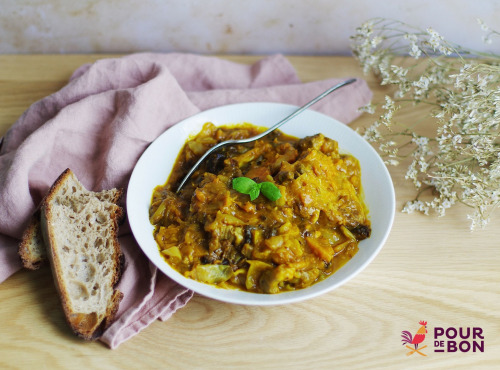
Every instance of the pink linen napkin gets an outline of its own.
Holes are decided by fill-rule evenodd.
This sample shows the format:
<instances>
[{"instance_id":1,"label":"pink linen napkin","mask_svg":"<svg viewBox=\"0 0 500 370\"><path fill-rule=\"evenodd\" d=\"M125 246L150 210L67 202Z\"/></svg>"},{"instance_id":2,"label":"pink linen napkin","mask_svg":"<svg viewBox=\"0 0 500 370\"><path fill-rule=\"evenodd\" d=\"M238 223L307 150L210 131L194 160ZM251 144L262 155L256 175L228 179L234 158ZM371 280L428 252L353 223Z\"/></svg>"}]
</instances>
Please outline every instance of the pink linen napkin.
<instances>
[{"instance_id":1,"label":"pink linen napkin","mask_svg":"<svg viewBox=\"0 0 500 370\"><path fill-rule=\"evenodd\" d=\"M341 80L333 79L301 84L291 64L281 55L267 57L252 65L239 64L216 58L186 54L149 54L145 53L110 59L104 59L81 67L74 72L68 84L59 91L33 104L6 133L0 147L0 283L21 268L17 250L20 237L31 215L52 183L64 169L70 167L88 189L98 191L115 187L126 188L134 165L148 145L165 130L178 122L203 110L226 104L255 101L279 102L297 105L302 105ZM115 348L157 319L166 320L179 308L185 305L192 296L192 292L178 285L159 272L145 257L125 224L121 226L119 239L126 261L118 288L125 294L114 322L100 339L111 348ZM372 94L364 80L359 80L312 107L347 124L359 115L358 108L367 104Z\"/></svg>"}]
</instances>

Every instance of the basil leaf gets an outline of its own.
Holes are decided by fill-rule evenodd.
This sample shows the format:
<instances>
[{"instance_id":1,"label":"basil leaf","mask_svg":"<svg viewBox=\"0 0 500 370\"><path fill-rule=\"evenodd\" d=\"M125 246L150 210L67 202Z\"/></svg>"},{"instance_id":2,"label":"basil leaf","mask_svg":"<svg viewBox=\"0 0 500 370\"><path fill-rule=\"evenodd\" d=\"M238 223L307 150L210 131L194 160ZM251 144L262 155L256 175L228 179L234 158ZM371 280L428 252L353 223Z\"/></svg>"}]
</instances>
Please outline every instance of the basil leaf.
<instances>
[{"instance_id":1,"label":"basil leaf","mask_svg":"<svg viewBox=\"0 0 500 370\"><path fill-rule=\"evenodd\" d=\"M250 200L252 201L256 199L259 195L260 193L260 189L257 183L256 186L249 192Z\"/></svg>"},{"instance_id":2,"label":"basil leaf","mask_svg":"<svg viewBox=\"0 0 500 370\"><path fill-rule=\"evenodd\" d=\"M264 182L260 184L260 189L263 195L267 198L272 201L275 201L282 197L279 189L277 186L270 182Z\"/></svg>"},{"instance_id":3,"label":"basil leaf","mask_svg":"<svg viewBox=\"0 0 500 370\"><path fill-rule=\"evenodd\" d=\"M246 177L238 177L233 179L232 184L233 189L243 194L246 194L250 196L251 201L255 200L259 196L260 192L267 198L272 201L275 201L282 197L279 188L272 183L268 182L257 183L251 179Z\"/></svg>"},{"instance_id":4,"label":"basil leaf","mask_svg":"<svg viewBox=\"0 0 500 370\"><path fill-rule=\"evenodd\" d=\"M253 189L259 189L258 185L256 182L249 178L245 177L238 177L233 179L232 184L233 189L243 194L250 194L251 191L256 191Z\"/></svg>"}]
</instances>

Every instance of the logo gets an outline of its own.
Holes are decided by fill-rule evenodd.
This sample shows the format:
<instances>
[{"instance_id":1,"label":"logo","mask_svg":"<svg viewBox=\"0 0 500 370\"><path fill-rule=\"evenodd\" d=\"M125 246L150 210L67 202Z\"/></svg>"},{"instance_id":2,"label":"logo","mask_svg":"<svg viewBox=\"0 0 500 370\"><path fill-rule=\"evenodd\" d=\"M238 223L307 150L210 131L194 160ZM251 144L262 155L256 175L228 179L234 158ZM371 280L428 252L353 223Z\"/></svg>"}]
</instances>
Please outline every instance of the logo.
<instances>
[{"instance_id":1,"label":"logo","mask_svg":"<svg viewBox=\"0 0 500 370\"><path fill-rule=\"evenodd\" d=\"M420 321L419 324L421 325L413 337L412 333L409 331L402 331L402 336L401 334L403 345L410 350L407 354L407 356L414 355L412 354L417 353L422 356L428 356L421 351L428 346L427 345L421 346L419 349L419 346L424 340L427 333L427 321Z\"/></svg>"},{"instance_id":2,"label":"logo","mask_svg":"<svg viewBox=\"0 0 500 370\"><path fill-rule=\"evenodd\" d=\"M433 343L431 337L431 346L434 342L434 353L475 352L485 352L485 337L482 327L449 327L445 328L436 326L433 330ZM406 330L401 332L402 343L409 351L406 353L407 357L416 353L422 356L428 356L422 350L428 347L426 345L422 345L428 333L427 326L427 321L419 321L420 327L416 330L415 334Z\"/></svg>"}]
</instances>

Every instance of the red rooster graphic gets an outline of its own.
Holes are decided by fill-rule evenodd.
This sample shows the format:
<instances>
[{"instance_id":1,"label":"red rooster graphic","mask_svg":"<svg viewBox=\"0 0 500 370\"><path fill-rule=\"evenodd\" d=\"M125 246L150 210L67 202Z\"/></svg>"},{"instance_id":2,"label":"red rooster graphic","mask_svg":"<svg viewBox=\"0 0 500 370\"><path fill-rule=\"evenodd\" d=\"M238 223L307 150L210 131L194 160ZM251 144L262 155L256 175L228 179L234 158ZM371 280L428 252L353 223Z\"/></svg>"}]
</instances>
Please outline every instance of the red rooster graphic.
<instances>
[{"instance_id":1,"label":"red rooster graphic","mask_svg":"<svg viewBox=\"0 0 500 370\"><path fill-rule=\"evenodd\" d=\"M421 321L418 323L422 326L418 330L414 337L412 336L411 332L407 331L402 331L402 336L401 334L403 345L406 344L406 347L412 350L406 354L410 355L416 352L423 356L428 356L420 351L420 350L428 346L421 347L419 351L418 345L423 342L427 333L427 321ZM414 348L410 347L409 344L414 345Z\"/></svg>"}]
</instances>

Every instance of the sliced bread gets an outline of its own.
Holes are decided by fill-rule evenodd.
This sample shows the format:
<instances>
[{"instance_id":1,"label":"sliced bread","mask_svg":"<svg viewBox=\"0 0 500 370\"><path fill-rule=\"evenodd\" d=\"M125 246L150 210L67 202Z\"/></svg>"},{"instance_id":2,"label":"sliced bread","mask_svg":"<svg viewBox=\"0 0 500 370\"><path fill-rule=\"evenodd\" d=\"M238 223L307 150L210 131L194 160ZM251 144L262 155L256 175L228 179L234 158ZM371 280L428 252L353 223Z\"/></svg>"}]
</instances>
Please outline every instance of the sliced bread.
<instances>
[{"instance_id":1,"label":"sliced bread","mask_svg":"<svg viewBox=\"0 0 500 370\"><path fill-rule=\"evenodd\" d=\"M49 191L40 208L40 225L56 287L59 293L66 318L73 331L79 336L88 340L98 338L113 319L123 295L115 287L120 277L123 258L117 238L118 222L122 215L122 209L113 202L101 199L93 192L86 190L71 170L67 169L59 177ZM110 192L110 200L114 199Z\"/></svg>"},{"instance_id":2,"label":"sliced bread","mask_svg":"<svg viewBox=\"0 0 500 370\"><path fill-rule=\"evenodd\" d=\"M32 270L37 270L47 262L47 257L46 248L40 226L40 209L37 209L31 218L23 234L19 248L18 253L20 257L24 268ZM89 194L93 194L96 198L105 203L105 202L117 204L122 195L122 190L116 189L105 190L98 192L93 192L89 191Z\"/></svg>"},{"instance_id":3,"label":"sliced bread","mask_svg":"<svg viewBox=\"0 0 500 370\"><path fill-rule=\"evenodd\" d=\"M38 270L46 261L46 250L40 226L40 212L38 209L31 218L29 223L23 234L21 242L19 246L19 252L18 252L24 267L31 270Z\"/></svg>"}]
</instances>

